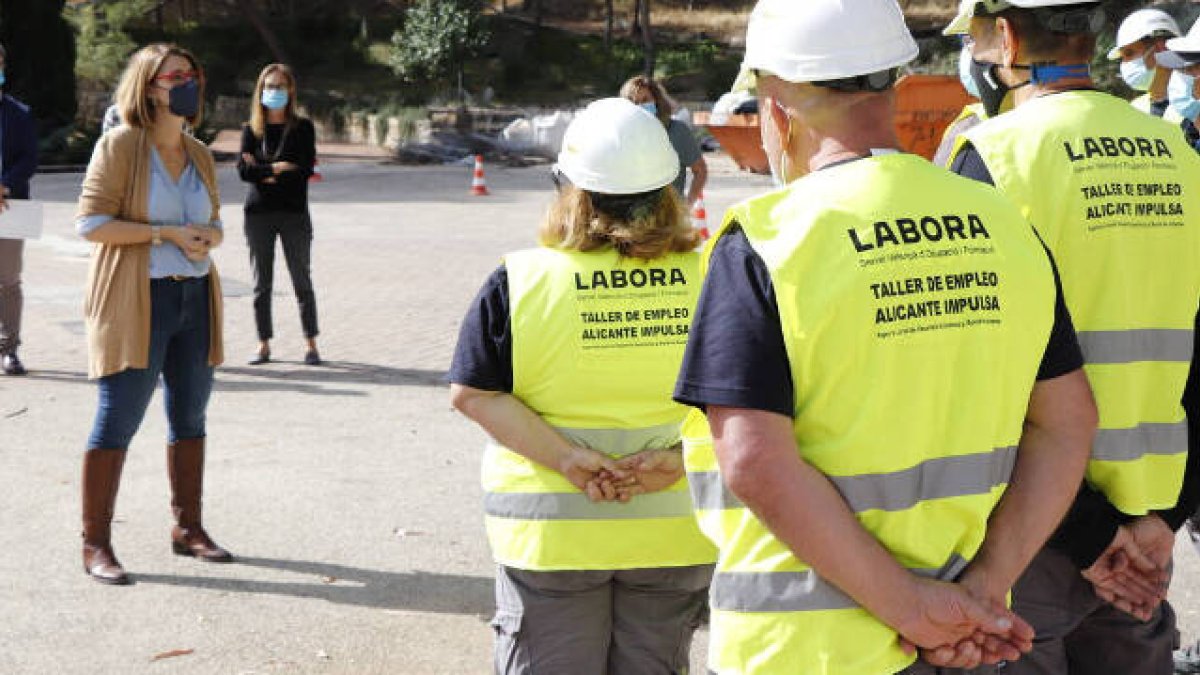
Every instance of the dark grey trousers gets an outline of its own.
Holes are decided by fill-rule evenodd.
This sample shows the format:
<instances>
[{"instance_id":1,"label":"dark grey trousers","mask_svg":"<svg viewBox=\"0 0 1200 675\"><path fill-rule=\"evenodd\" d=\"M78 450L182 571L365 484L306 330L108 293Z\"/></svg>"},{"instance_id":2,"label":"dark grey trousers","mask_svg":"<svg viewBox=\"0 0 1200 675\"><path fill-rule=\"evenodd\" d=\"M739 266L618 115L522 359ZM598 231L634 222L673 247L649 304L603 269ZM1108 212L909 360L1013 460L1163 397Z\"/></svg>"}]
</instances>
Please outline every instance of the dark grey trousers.
<instances>
[{"instance_id":1,"label":"dark grey trousers","mask_svg":"<svg viewBox=\"0 0 1200 675\"><path fill-rule=\"evenodd\" d=\"M496 675L687 675L689 648L704 611L713 565L700 566L604 571L536 572L498 566L496 584L497 611L492 623L495 633L494 659Z\"/></svg>"},{"instance_id":2,"label":"dark grey trousers","mask_svg":"<svg viewBox=\"0 0 1200 675\"><path fill-rule=\"evenodd\" d=\"M307 212L293 213L282 212L278 213L245 213L245 230L254 280L253 302L257 332L260 340L273 339L272 298L276 239L280 239L299 309L304 337L309 338L318 336L317 310L310 269L313 232L311 219Z\"/></svg>"},{"instance_id":3,"label":"dark grey trousers","mask_svg":"<svg viewBox=\"0 0 1200 675\"><path fill-rule=\"evenodd\" d=\"M24 241L17 239L0 239L0 355L5 355L16 351L20 344L21 317L23 306L23 297L21 283Z\"/></svg>"},{"instance_id":4,"label":"dark grey trousers","mask_svg":"<svg viewBox=\"0 0 1200 675\"><path fill-rule=\"evenodd\" d=\"M1005 675L1171 675L1173 671L1172 651L1178 646L1179 638L1173 610L1167 602L1163 602L1150 620L1144 623L1114 608L1097 597L1092 587L1066 555L1050 548L1043 548L1019 580L1013 592L1013 610L1037 630L1033 652L1000 670Z\"/></svg>"}]
</instances>

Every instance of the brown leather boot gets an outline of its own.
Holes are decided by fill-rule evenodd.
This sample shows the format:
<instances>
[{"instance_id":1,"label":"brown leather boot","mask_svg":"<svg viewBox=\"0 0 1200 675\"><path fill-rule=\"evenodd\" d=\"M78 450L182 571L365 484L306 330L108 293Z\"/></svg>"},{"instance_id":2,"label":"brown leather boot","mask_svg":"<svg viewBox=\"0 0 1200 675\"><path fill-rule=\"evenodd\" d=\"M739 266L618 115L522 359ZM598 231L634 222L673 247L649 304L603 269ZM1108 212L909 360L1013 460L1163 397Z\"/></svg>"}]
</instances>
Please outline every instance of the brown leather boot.
<instances>
[{"instance_id":1,"label":"brown leather boot","mask_svg":"<svg viewBox=\"0 0 1200 675\"><path fill-rule=\"evenodd\" d=\"M233 556L214 542L203 529L201 523L201 510L203 483L205 438L180 440L168 446L168 469L172 495L172 509L177 523L172 532L172 550L179 555L192 556L207 562L232 562Z\"/></svg>"},{"instance_id":2,"label":"brown leather boot","mask_svg":"<svg viewBox=\"0 0 1200 675\"><path fill-rule=\"evenodd\" d=\"M120 478L126 455L125 449L91 449L84 454L82 480L82 509L83 541L82 554L84 571L101 584L126 585L130 582L111 548L111 525Z\"/></svg>"}]
</instances>

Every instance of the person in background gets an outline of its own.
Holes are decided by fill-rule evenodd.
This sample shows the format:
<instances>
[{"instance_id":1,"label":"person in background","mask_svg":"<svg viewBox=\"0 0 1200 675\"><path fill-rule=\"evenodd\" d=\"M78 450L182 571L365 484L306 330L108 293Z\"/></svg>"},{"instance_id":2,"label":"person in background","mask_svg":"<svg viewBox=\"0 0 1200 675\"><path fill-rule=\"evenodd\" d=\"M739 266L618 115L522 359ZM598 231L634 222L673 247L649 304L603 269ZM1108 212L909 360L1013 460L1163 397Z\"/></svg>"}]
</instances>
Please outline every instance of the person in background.
<instances>
[{"instance_id":1,"label":"person in background","mask_svg":"<svg viewBox=\"0 0 1200 675\"><path fill-rule=\"evenodd\" d=\"M1185 36L1167 40L1167 52L1160 53L1156 58L1159 64L1173 70L1168 86L1168 97L1170 108L1183 119L1182 127L1185 133L1185 137L1191 146L1200 152L1200 130L1195 127L1200 116L1200 70L1196 65L1200 60L1192 57L1200 54L1200 20L1196 20Z\"/></svg>"},{"instance_id":2,"label":"person in background","mask_svg":"<svg viewBox=\"0 0 1200 675\"><path fill-rule=\"evenodd\" d=\"M697 235L670 184L678 174L678 159L662 126L624 98L612 98L594 102L570 123L558 160L556 182L566 181L540 230L541 247L508 255L483 286L464 320L449 375L452 405L491 435L483 462L485 523L496 564L495 673L502 675L538 673L687 673L690 642L702 615L716 553L692 519L680 448L680 424L686 411L669 397L700 285Z\"/></svg>"},{"instance_id":3,"label":"person in background","mask_svg":"<svg viewBox=\"0 0 1200 675\"><path fill-rule=\"evenodd\" d=\"M1013 109L963 135L950 165L953 172L995 186L1021 210L1058 262L1066 302L1078 331L1086 375L1097 402L1099 422L1084 480L1068 513L1013 589L1013 609L1037 628L1034 651L1004 671L1012 675L1159 675L1170 672L1177 634L1175 613L1166 599L1176 532L1200 502L1200 456L1188 428L1200 402L1189 398L1187 381L1195 363L1194 339L1200 301L1200 194L1190 187L1200 184L1200 161L1176 127L1098 89L1091 73L1097 39L1106 22L1105 6L1094 0L963 0L946 34L971 34L975 59L987 67L976 80L989 111L1011 97ZM1167 52L1158 52L1155 62L1168 68Z\"/></svg>"},{"instance_id":4,"label":"person in background","mask_svg":"<svg viewBox=\"0 0 1200 675\"><path fill-rule=\"evenodd\" d=\"M101 135L102 135L122 124L119 105L114 103L106 109L102 119L101 128Z\"/></svg>"},{"instance_id":5,"label":"person in background","mask_svg":"<svg viewBox=\"0 0 1200 675\"><path fill-rule=\"evenodd\" d=\"M251 103L250 120L243 128L238 168L241 179L250 184L244 204L245 222L244 226L254 277L254 310L259 346L248 362L253 366L271 361L270 341L273 337L272 298L276 239L280 239L299 309L305 344L304 364L315 366L321 364L316 342L318 333L317 310L311 275L311 249L313 230L308 203L308 179L312 174L316 155L314 126L311 121L298 115L295 78L291 67L281 63L272 63L263 68L258 78Z\"/></svg>"},{"instance_id":6,"label":"person in background","mask_svg":"<svg viewBox=\"0 0 1200 675\"><path fill-rule=\"evenodd\" d=\"M30 181L38 167L38 137L36 124L28 106L10 95L0 92L0 209L5 208L6 199L30 199ZM19 376L27 372L18 355L20 343L23 296L21 281L24 241L20 239L0 239L0 371L6 375ZM6 51L0 45L0 87L5 86Z\"/></svg>"},{"instance_id":7,"label":"person in background","mask_svg":"<svg viewBox=\"0 0 1200 675\"><path fill-rule=\"evenodd\" d=\"M660 120L666 130L672 146L679 158L680 170L672 184L678 194L684 198L690 210L701 196L707 182L708 168L700 147L689 125L671 118L676 106L663 85L658 81L640 75L629 79L620 89L620 96L640 106ZM692 173L692 179L685 192L686 172L689 168Z\"/></svg>"},{"instance_id":8,"label":"person in background","mask_svg":"<svg viewBox=\"0 0 1200 675\"><path fill-rule=\"evenodd\" d=\"M946 167L958 137L987 119L987 114L979 98L979 91L971 74L972 65L971 44L970 39L964 39L959 58L959 79L967 93L977 100L964 106L958 117L947 126L932 161L939 166Z\"/></svg>"},{"instance_id":9,"label":"person in background","mask_svg":"<svg viewBox=\"0 0 1200 675\"><path fill-rule=\"evenodd\" d=\"M161 377L169 429L167 460L175 525L170 536L173 552L211 562L230 562L233 556L214 542L202 526L201 516L206 438L206 411L212 388L214 367L223 361L221 285L209 252L223 242L215 164L209 148L184 131L185 121L197 127L203 114L204 74L192 53L171 44L152 44L133 54L116 91L124 124L101 137L94 150L83 184L75 222L77 232L94 245L85 296L90 377L99 382L99 405L83 459L82 491L83 567L94 580L107 584L131 583L111 546L111 523L126 453Z\"/></svg>"},{"instance_id":10,"label":"person in background","mask_svg":"<svg viewBox=\"0 0 1200 675\"><path fill-rule=\"evenodd\" d=\"M1169 106L1168 87L1172 72L1157 61L1157 55L1166 50L1167 40L1182 36L1176 21L1167 13L1157 9L1141 9L1130 14L1121 24L1117 33L1116 45L1107 54L1109 60L1119 60L1121 78L1131 89L1144 93L1130 102L1137 109L1175 123L1182 122L1182 117Z\"/></svg>"}]
</instances>

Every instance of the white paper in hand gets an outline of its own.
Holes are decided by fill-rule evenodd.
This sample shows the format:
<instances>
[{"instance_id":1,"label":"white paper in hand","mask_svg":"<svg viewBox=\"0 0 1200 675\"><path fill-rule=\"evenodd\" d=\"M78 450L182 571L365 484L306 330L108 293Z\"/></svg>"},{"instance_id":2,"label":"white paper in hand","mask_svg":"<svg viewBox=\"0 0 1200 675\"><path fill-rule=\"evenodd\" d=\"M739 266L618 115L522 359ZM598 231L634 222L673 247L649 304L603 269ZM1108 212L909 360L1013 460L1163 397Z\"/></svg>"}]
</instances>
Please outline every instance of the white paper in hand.
<instances>
[{"instance_id":1,"label":"white paper in hand","mask_svg":"<svg viewBox=\"0 0 1200 675\"><path fill-rule=\"evenodd\" d=\"M8 207L0 213L0 239L36 239L40 238L42 231L43 210L40 202L10 199L6 201Z\"/></svg>"}]
</instances>

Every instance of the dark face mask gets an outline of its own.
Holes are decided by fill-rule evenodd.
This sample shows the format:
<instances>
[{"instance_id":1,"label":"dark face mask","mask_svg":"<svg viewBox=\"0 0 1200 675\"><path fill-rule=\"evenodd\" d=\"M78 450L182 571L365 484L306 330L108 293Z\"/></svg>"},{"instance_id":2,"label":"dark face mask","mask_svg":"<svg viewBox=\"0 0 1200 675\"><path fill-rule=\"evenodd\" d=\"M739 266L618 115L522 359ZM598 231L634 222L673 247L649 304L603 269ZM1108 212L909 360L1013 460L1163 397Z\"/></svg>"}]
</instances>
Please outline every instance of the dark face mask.
<instances>
[{"instance_id":1,"label":"dark face mask","mask_svg":"<svg viewBox=\"0 0 1200 675\"><path fill-rule=\"evenodd\" d=\"M972 59L970 67L970 74L977 86L980 99L989 118L999 114L1003 103L1007 95L1014 89L1029 85L1029 80L1011 88L1001 80L997 72L999 64L984 62Z\"/></svg>"},{"instance_id":2,"label":"dark face mask","mask_svg":"<svg viewBox=\"0 0 1200 675\"><path fill-rule=\"evenodd\" d=\"M197 80L192 80L174 87L169 92L169 109L172 114L186 118L192 118L198 113L200 101L200 88Z\"/></svg>"}]
</instances>

